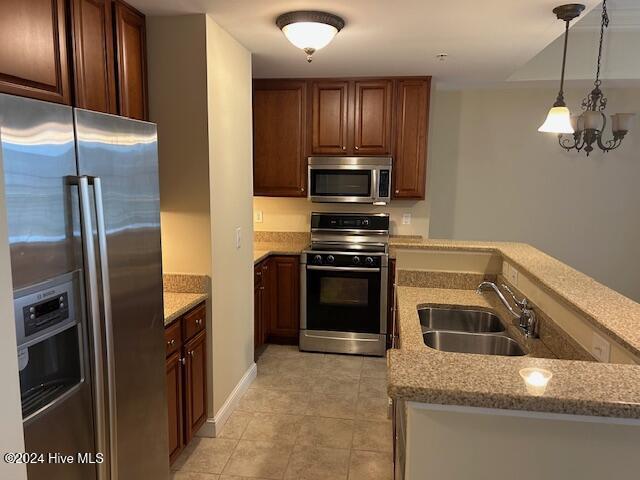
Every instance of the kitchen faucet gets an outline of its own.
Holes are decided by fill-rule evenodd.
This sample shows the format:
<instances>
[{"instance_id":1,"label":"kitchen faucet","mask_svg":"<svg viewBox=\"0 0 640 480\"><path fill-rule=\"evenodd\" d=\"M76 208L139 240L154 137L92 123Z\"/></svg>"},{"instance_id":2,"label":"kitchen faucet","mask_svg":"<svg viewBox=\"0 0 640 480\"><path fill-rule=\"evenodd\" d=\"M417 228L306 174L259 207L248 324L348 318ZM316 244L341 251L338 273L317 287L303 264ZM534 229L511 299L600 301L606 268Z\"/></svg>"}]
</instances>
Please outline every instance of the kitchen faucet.
<instances>
[{"instance_id":1,"label":"kitchen faucet","mask_svg":"<svg viewBox=\"0 0 640 480\"><path fill-rule=\"evenodd\" d=\"M522 300L518 300L514 293L507 285L503 284L502 288L509 293L515 303L520 310L518 313L510 304L496 284L492 282L484 281L476 288L476 293L481 294L484 288L490 288L494 290L500 300L514 317L518 319L520 328L528 338L538 338L539 334L539 323L534 312L530 307L527 298L523 298Z\"/></svg>"}]
</instances>

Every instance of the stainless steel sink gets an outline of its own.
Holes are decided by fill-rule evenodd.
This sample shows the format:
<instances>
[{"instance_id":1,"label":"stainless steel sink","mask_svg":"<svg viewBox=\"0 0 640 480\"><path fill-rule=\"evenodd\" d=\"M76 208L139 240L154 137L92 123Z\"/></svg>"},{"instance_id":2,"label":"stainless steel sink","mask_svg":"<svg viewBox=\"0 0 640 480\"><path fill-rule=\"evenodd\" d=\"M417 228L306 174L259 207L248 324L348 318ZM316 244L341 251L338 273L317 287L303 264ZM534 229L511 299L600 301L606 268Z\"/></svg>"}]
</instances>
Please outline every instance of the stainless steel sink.
<instances>
[{"instance_id":1,"label":"stainless steel sink","mask_svg":"<svg viewBox=\"0 0 640 480\"><path fill-rule=\"evenodd\" d=\"M505 327L497 316L489 312L479 310L460 308L427 307L418 309L418 313L423 333L432 330L443 330L461 332L477 333L484 332L501 332L505 331Z\"/></svg>"},{"instance_id":2,"label":"stainless steel sink","mask_svg":"<svg viewBox=\"0 0 640 480\"><path fill-rule=\"evenodd\" d=\"M521 356L526 355L525 351L515 340L503 335L470 333L434 330L423 333L424 342L427 346L441 351L463 353L511 356Z\"/></svg>"}]
</instances>

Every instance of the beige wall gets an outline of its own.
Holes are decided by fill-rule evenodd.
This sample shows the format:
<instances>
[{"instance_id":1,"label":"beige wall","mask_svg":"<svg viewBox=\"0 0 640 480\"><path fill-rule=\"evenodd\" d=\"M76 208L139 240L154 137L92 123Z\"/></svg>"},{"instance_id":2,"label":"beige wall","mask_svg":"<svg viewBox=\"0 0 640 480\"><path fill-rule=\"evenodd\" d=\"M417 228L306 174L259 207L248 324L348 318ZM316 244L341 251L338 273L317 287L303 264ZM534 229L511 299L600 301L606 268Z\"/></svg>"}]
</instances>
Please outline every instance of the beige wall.
<instances>
[{"instance_id":1,"label":"beige wall","mask_svg":"<svg viewBox=\"0 0 640 480\"><path fill-rule=\"evenodd\" d=\"M212 259L213 384L213 412L217 413L253 362L253 236L252 213L252 132L251 79L251 54L207 15L207 63L209 122L210 201L211 219ZM236 248L236 228L240 228L241 240L240 248Z\"/></svg>"},{"instance_id":2,"label":"beige wall","mask_svg":"<svg viewBox=\"0 0 640 480\"><path fill-rule=\"evenodd\" d=\"M549 415L526 412L433 406L409 403L408 407L406 480L423 480L427 478L442 480L465 480L470 479L513 480L567 479L598 480L603 478L636 479L640 470L640 459L637 454L637 447L640 441L640 421L630 421L625 424L614 423L616 419L594 418L563 415Z\"/></svg>"},{"instance_id":3,"label":"beige wall","mask_svg":"<svg viewBox=\"0 0 640 480\"><path fill-rule=\"evenodd\" d=\"M434 238L523 241L531 244L629 297L640 302L640 271L637 260L640 256L640 188L640 122L636 122L621 148L605 155L597 151L587 158L584 154L566 153L561 150L554 135L536 132L557 92L554 88L496 88L456 91L436 91L433 104L440 114L432 118L431 153L428 173L431 210L430 236ZM608 112L640 112L640 89L605 89L609 100ZM569 88L566 94L568 104L575 110L586 90Z\"/></svg>"},{"instance_id":4,"label":"beige wall","mask_svg":"<svg viewBox=\"0 0 640 480\"><path fill-rule=\"evenodd\" d=\"M13 302L13 291L8 241L7 217L4 187L5 183L1 148L0 151L0 303L2 307L0 317L0 382L2 386L2 393L0 397L0 454L24 451L24 445L20 399L20 389L18 372L16 338ZM0 478L20 480L26 480L26 469L24 465L15 465L6 463L0 459Z\"/></svg>"},{"instance_id":5,"label":"beige wall","mask_svg":"<svg viewBox=\"0 0 640 480\"><path fill-rule=\"evenodd\" d=\"M204 274L211 275L211 250L209 180L209 148L206 91L207 87L206 26L203 14L173 17L147 17L150 119L158 124L163 268L164 272Z\"/></svg>"}]
</instances>

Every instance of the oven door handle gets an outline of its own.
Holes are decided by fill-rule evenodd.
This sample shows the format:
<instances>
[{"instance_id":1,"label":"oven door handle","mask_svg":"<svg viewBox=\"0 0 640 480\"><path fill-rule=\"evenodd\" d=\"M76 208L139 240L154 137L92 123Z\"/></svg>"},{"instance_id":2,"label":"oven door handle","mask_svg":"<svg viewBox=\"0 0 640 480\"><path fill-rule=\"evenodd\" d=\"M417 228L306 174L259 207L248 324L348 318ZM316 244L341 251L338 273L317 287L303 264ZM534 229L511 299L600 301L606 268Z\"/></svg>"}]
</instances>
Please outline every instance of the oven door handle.
<instances>
[{"instance_id":1,"label":"oven door handle","mask_svg":"<svg viewBox=\"0 0 640 480\"><path fill-rule=\"evenodd\" d=\"M358 272L371 272L373 273L380 272L380 268L372 268L350 267L343 267L323 266L307 265L307 270L332 271Z\"/></svg>"}]
</instances>

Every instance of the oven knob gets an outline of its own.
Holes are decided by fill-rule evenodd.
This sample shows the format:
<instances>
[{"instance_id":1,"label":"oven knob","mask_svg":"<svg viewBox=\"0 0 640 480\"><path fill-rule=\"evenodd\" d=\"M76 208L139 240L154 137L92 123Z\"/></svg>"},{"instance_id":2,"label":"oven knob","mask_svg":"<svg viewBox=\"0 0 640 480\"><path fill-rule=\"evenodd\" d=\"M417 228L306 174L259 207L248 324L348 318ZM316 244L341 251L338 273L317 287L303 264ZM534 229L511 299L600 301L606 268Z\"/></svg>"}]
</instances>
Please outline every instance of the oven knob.
<instances>
[{"instance_id":1,"label":"oven knob","mask_svg":"<svg viewBox=\"0 0 640 480\"><path fill-rule=\"evenodd\" d=\"M313 258L315 264L320 264L322 263L322 259L321 255L315 255L314 260Z\"/></svg>"},{"instance_id":2,"label":"oven knob","mask_svg":"<svg viewBox=\"0 0 640 480\"><path fill-rule=\"evenodd\" d=\"M371 257L366 257L365 262L368 265L373 265L374 263L374 259Z\"/></svg>"},{"instance_id":3,"label":"oven knob","mask_svg":"<svg viewBox=\"0 0 640 480\"><path fill-rule=\"evenodd\" d=\"M330 263L334 263L335 259L336 258L332 255L328 255L327 258L327 262Z\"/></svg>"},{"instance_id":4,"label":"oven knob","mask_svg":"<svg viewBox=\"0 0 640 480\"><path fill-rule=\"evenodd\" d=\"M357 265L358 264L360 264L360 258L358 256L354 256L352 259L352 262Z\"/></svg>"}]
</instances>

